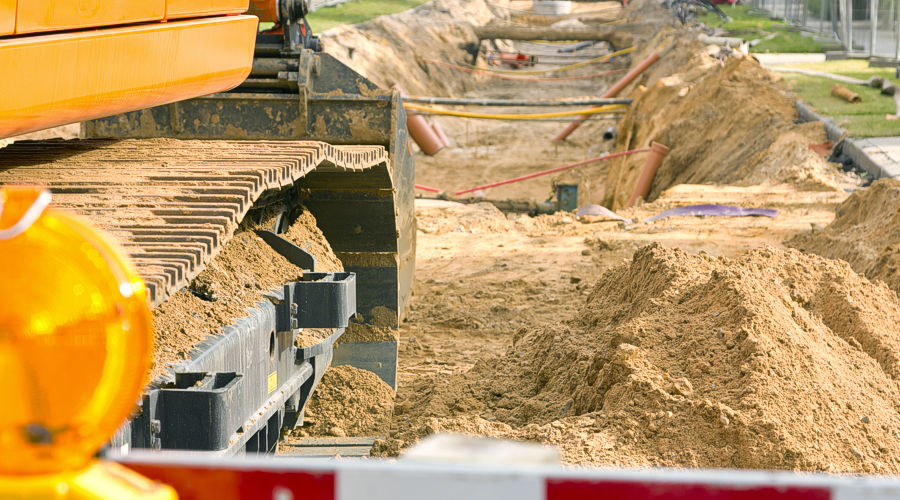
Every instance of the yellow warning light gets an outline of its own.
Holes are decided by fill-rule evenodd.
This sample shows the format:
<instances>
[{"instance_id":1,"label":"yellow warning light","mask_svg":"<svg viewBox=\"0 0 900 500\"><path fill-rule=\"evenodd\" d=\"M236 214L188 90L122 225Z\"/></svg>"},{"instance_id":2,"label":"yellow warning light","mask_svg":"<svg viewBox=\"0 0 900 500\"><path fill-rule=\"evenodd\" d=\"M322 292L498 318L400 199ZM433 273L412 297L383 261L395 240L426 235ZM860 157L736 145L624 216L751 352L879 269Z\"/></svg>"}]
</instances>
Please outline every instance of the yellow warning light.
<instances>
[{"instance_id":1,"label":"yellow warning light","mask_svg":"<svg viewBox=\"0 0 900 500\"><path fill-rule=\"evenodd\" d=\"M0 476L35 475L82 469L90 464L94 454L132 412L144 386L150 364L152 332L145 287L117 245L80 218L48 206L50 194L36 187L0 187L0 396Z\"/></svg>"}]
</instances>

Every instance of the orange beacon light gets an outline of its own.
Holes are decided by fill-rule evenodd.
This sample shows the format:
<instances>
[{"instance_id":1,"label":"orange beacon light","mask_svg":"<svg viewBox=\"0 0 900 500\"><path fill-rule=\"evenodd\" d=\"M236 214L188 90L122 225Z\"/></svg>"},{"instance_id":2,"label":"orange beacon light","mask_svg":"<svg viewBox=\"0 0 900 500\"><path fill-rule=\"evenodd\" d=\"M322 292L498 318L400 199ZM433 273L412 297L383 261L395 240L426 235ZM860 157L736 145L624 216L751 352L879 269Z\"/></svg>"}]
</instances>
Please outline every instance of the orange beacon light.
<instances>
[{"instance_id":1,"label":"orange beacon light","mask_svg":"<svg viewBox=\"0 0 900 500\"><path fill-rule=\"evenodd\" d=\"M0 381L0 394L4 394L0 412L0 498L148 498L173 498L173 492L115 464L95 461L94 456L133 410L145 384L151 361L152 329L144 284L118 246L83 219L50 207L50 193L37 187L0 187Z\"/></svg>"}]
</instances>

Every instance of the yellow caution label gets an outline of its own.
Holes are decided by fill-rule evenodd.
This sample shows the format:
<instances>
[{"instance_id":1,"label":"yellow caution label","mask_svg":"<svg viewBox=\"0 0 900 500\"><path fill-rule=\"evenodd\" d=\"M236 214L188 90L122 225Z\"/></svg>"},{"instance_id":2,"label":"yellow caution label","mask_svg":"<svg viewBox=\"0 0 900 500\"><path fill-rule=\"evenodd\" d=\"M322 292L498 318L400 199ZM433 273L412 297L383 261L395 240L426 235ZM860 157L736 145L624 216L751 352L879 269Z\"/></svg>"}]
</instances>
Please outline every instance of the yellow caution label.
<instances>
[{"instance_id":1,"label":"yellow caution label","mask_svg":"<svg viewBox=\"0 0 900 500\"><path fill-rule=\"evenodd\" d=\"M277 370L272 372L272 373L268 375L268 393L270 393L277 389Z\"/></svg>"}]
</instances>

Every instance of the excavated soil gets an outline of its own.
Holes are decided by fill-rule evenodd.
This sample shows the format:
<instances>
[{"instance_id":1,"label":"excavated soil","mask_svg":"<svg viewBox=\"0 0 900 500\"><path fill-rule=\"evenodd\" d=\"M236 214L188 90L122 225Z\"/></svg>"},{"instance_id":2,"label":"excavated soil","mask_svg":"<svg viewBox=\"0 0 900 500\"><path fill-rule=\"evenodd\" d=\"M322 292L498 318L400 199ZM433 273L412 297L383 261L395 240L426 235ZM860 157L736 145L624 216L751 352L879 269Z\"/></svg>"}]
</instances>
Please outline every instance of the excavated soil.
<instances>
[{"instance_id":1,"label":"excavated soil","mask_svg":"<svg viewBox=\"0 0 900 500\"><path fill-rule=\"evenodd\" d=\"M417 153L417 183L453 190L524 174L616 150L643 148L655 140L672 147L657 175L647 203L623 210L645 156L641 155L489 190L480 195L495 200L545 200L556 182L577 182L580 204L598 201L633 222L603 220L583 224L570 214L532 217L502 213L489 203L463 205L434 202L417 203L418 237L416 280L407 321L401 326L399 382L390 436L376 445L376 454L395 455L427 433L455 431L556 444L569 464L731 467L895 473L900 467L896 380L900 350L900 304L894 291L857 274L847 264L782 248L786 237L831 223L836 208L860 182L808 149L826 140L821 124L797 124L797 113L783 85L751 58L699 43L651 1L633 0L621 15L641 22L652 18L661 27L654 38L638 44L634 53L599 68L631 68L655 50L663 57L622 93L636 99L619 123L617 142L602 142L600 135L614 120L588 121L564 143L550 142L563 123L462 121L435 117L453 143L433 158ZM458 74L436 73L439 83L420 65L384 81L411 86L414 92L485 97L568 97L599 94L618 77L566 83L523 83L477 77L460 84ZM671 208L700 202L778 209L776 218L673 218L645 223L647 217ZM378 48L414 61L416 50L437 51L449 62L464 62L468 56L447 46L421 48ZM550 53L550 49L525 42L500 46L505 50ZM415 32L424 21L409 16L399 33ZM514 21L542 24L542 20L513 15Z\"/></svg>"},{"instance_id":2,"label":"excavated soil","mask_svg":"<svg viewBox=\"0 0 900 500\"><path fill-rule=\"evenodd\" d=\"M287 231L281 236L290 241L306 252L312 254L316 259L316 272L338 272L343 271L343 265L334 253L311 212L304 209L291 223Z\"/></svg>"},{"instance_id":3,"label":"excavated soil","mask_svg":"<svg viewBox=\"0 0 900 500\"><path fill-rule=\"evenodd\" d=\"M886 285L870 283L844 263L766 247L728 258L696 255L654 244L638 249L631 262L607 270L592 288L585 305L572 307L572 318L564 322L518 328L506 353L481 357L468 372L432 384L422 383L412 389L413 396L397 409L399 433L377 449L388 454L430 432L449 430L540 441L558 445L568 462L626 465L659 465L876 472L895 472L900 469L896 378L900 372L900 305Z\"/></svg>"},{"instance_id":4,"label":"excavated soil","mask_svg":"<svg viewBox=\"0 0 900 500\"><path fill-rule=\"evenodd\" d=\"M888 195L858 202L858 209L833 212L858 182L810 151L808 145L825 141L821 125L796 125L796 112L781 83L752 60L699 44L651 0L632 0L624 11L605 3L594 9L660 25L656 38L639 43L632 55L570 73L628 69L656 50L664 56L621 94L636 98L623 118L588 121L563 144L550 140L566 123L517 121L499 122L433 117L453 144L432 158L416 153L416 183L455 190L659 141L672 147L658 174L647 203L618 212L633 222L598 219L587 224L566 213L536 217L501 213L491 204L417 203L418 232L416 277L407 321L401 326L397 398L375 374L346 367L329 368L313 396L298 436L388 436L376 444L375 454L394 455L430 432L457 431L558 445L567 463L640 466L737 467L883 473L900 473L900 445L897 377L900 372L900 303L895 292L854 272L886 278L899 260L889 249L889 229L868 223L868 203L898 206ZM476 76L423 62L426 57L463 65L471 60L464 47L474 41L471 24L508 21L541 24L547 22L478 0L436 0L416 10L325 33L326 50L384 87L398 83L411 94L509 98L597 96L621 74L571 82L517 82ZM555 182L577 182L580 204L597 201L617 210L629 194L645 157L639 155L485 191L487 199L546 200ZM826 227L795 239L828 235L872 240L865 267L884 260L879 272L782 248L784 240L812 227ZM676 218L643 222L663 210L698 202L778 209L776 218ZM352 324L340 341L396 339L390 328ZM557 50L537 43L501 43L487 49L552 54ZM602 141L602 131L618 123L618 140ZM609 45L597 44L589 55L609 53ZM871 237L885 232L884 243Z\"/></svg>"},{"instance_id":5,"label":"excavated soil","mask_svg":"<svg viewBox=\"0 0 900 500\"><path fill-rule=\"evenodd\" d=\"M292 437L327 436L343 437L350 436L385 436L389 431L394 393L390 386L372 372L348 366L338 366L327 370L311 398L306 409L304 425L295 430Z\"/></svg>"},{"instance_id":6,"label":"excavated soil","mask_svg":"<svg viewBox=\"0 0 900 500\"><path fill-rule=\"evenodd\" d=\"M678 40L686 35L679 31L662 32L649 44L670 57L669 46L676 46L681 69L656 79L651 75L630 94L635 99L620 125L617 146L618 150L642 148L655 141L672 147L656 174L648 199L653 200L665 189L674 185L688 183L699 184L768 185L789 184L803 190L837 190L859 184L858 180L842 173L838 165L829 163L807 146L826 142L824 127L821 123L796 124L798 117L793 101L778 78L750 57L730 57L723 61L706 50L690 50L690 44ZM622 208L630 196L645 160L642 154L611 160L604 192L593 201L614 209ZM718 55L719 48L711 50Z\"/></svg>"},{"instance_id":7,"label":"excavated soil","mask_svg":"<svg viewBox=\"0 0 900 500\"><path fill-rule=\"evenodd\" d=\"M464 48L467 44L478 44L472 26L485 24L497 17L484 0L435 0L417 8L394 15L384 16L356 25L338 26L321 34L325 51L383 88L399 85L407 93L421 95L457 95L473 88L473 79L469 73L462 75L449 68L427 64L421 58L428 58L458 64L465 64L471 61Z\"/></svg>"},{"instance_id":8,"label":"excavated soil","mask_svg":"<svg viewBox=\"0 0 900 500\"><path fill-rule=\"evenodd\" d=\"M190 358L192 349L206 337L220 333L223 327L246 315L246 309L265 299L262 295L288 282L299 279L304 271L293 265L252 232L251 228L271 227L272 219L260 224L246 224L246 230L237 232L205 269L184 289L176 293L153 311L155 334L152 380L164 374L168 366ZM341 263L335 256L310 212L304 210L291 224L283 236L317 258L317 271L331 272L344 270ZM329 329L306 329L299 335L298 342L300 346L313 345L332 334Z\"/></svg>"},{"instance_id":9,"label":"excavated soil","mask_svg":"<svg viewBox=\"0 0 900 500\"><path fill-rule=\"evenodd\" d=\"M809 253L847 261L853 269L873 280L883 281L896 292L900 293L900 179L880 179L866 189L854 192L847 200L837 207L835 220L826 227L798 234L787 241L787 245Z\"/></svg>"},{"instance_id":10,"label":"excavated soil","mask_svg":"<svg viewBox=\"0 0 900 500\"><path fill-rule=\"evenodd\" d=\"M153 311L155 337L152 379L162 375L168 366L190 358L191 349L208 336L220 333L223 327L246 315L246 309L264 299L263 294L282 285L286 282L298 279L303 271L286 260L253 232L237 232L221 251L193 281L187 289L180 290Z\"/></svg>"},{"instance_id":11,"label":"excavated soil","mask_svg":"<svg viewBox=\"0 0 900 500\"><path fill-rule=\"evenodd\" d=\"M398 340L399 335L398 331L388 326L380 326L373 324L351 322L336 343L338 344L348 342L369 342L392 341Z\"/></svg>"}]
</instances>

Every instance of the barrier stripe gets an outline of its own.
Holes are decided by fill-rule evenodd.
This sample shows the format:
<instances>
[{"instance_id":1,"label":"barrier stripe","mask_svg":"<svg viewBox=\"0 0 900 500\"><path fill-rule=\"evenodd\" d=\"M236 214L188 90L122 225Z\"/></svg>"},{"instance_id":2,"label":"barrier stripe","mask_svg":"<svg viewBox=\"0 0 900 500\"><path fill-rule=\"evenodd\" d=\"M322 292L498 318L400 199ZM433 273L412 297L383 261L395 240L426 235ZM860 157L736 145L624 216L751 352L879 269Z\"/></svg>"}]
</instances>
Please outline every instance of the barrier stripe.
<instances>
[{"instance_id":1,"label":"barrier stripe","mask_svg":"<svg viewBox=\"0 0 900 500\"><path fill-rule=\"evenodd\" d=\"M812 487L780 487L759 485L746 487L715 485L696 483L651 482L646 483L615 481L556 480L548 479L546 486L546 500L568 500L596 498L599 492L606 498L669 500L828 500L832 498L829 489Z\"/></svg>"},{"instance_id":2,"label":"barrier stripe","mask_svg":"<svg viewBox=\"0 0 900 500\"><path fill-rule=\"evenodd\" d=\"M342 459L338 460L292 458L211 458L200 453L135 451L119 460L147 477L172 485L183 500L236 500L240 499L309 500L504 500L561 500L590 499L683 500L884 500L900 498L900 478L869 476L865 477L738 470L628 469L567 468L560 466L504 466L481 464L437 464L373 459L365 460Z\"/></svg>"}]
</instances>

